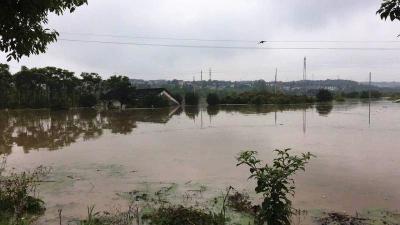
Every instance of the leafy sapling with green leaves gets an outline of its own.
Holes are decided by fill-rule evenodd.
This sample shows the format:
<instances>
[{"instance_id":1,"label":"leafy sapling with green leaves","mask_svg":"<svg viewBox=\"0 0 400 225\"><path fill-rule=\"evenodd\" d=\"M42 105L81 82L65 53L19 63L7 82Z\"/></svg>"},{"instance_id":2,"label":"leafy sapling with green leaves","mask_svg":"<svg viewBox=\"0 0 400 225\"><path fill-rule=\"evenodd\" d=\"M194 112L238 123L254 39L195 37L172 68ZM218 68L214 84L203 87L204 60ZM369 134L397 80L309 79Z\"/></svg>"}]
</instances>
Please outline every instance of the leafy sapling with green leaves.
<instances>
[{"instance_id":1,"label":"leafy sapling with green leaves","mask_svg":"<svg viewBox=\"0 0 400 225\"><path fill-rule=\"evenodd\" d=\"M289 198L294 196L295 192L295 183L292 177L299 169L305 171L305 166L313 155L309 152L298 155L291 155L289 149L280 150L276 148L277 157L273 160L272 164L264 164L256 157L257 153L256 151L246 151L239 154L237 167L243 164L249 166L251 175L249 179L253 178L257 180L257 185L255 189L256 193L262 193L264 198L264 199L256 215L256 224L281 225L289 225L293 214L292 202Z\"/></svg>"}]
</instances>

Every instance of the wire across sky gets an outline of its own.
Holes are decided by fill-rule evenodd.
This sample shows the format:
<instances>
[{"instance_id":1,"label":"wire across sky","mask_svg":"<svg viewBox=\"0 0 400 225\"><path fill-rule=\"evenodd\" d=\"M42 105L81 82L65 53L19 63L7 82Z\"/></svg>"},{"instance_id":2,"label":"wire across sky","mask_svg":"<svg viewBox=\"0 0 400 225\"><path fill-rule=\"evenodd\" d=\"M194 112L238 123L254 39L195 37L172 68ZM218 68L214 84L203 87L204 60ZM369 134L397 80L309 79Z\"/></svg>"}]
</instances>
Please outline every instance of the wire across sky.
<instances>
[{"instance_id":1,"label":"wire across sky","mask_svg":"<svg viewBox=\"0 0 400 225\"><path fill-rule=\"evenodd\" d=\"M198 45L176 44L170 44L150 43L128 42L113 41L93 40L77 39L59 38L58 41L73 42L82 43L103 44L122 45L141 46L160 47L183 48L191 48L214 49L227 49L250 50L343 50L376 51L399 51L400 47L262 47L240 46L236 46L214 45Z\"/></svg>"},{"instance_id":2,"label":"wire across sky","mask_svg":"<svg viewBox=\"0 0 400 225\"><path fill-rule=\"evenodd\" d=\"M257 44L261 41L268 43L400 43L400 39L398 40L270 40L266 38L261 38L258 40L231 39L211 39L195 38L191 38L183 37L185 38L169 37L152 36L132 35L106 34L86 33L72 32L59 32L63 36L65 35L72 36L102 37L118 38L129 39L154 40L159 40L182 41L207 42L228 42L249 43Z\"/></svg>"}]
</instances>

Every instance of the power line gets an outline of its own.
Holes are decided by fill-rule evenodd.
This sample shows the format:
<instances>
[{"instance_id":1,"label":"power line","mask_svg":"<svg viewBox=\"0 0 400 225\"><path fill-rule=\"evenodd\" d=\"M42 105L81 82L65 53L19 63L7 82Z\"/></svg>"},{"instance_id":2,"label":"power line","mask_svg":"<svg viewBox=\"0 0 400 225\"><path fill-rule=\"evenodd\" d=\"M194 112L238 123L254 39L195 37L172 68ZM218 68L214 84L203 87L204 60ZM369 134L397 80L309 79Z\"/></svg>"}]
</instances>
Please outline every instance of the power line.
<instances>
[{"instance_id":1,"label":"power line","mask_svg":"<svg viewBox=\"0 0 400 225\"><path fill-rule=\"evenodd\" d=\"M222 39L211 39L191 38L181 38L165 37L161 37L141 36L136 36L122 35L104 34L84 33L76 33L64 32L60 32L60 34L74 35L87 36L107 37L118 38L140 39L145 39L162 40L166 40L187 41L193 41L214 42L241 42L252 43L256 43L259 41L253 40L242 40Z\"/></svg>"},{"instance_id":2,"label":"power line","mask_svg":"<svg viewBox=\"0 0 400 225\"><path fill-rule=\"evenodd\" d=\"M258 47L236 46L229 46L207 45L193 45L171 44L144 43L128 42L105 41L95 40L71 39L61 38L57 40L69 42L88 43L106 44L123 45L142 46L163 47L186 48L192 48L215 49L230 49L253 50L362 50L385 51L396 51L400 50L400 48L390 47L331 47Z\"/></svg>"},{"instance_id":3,"label":"power line","mask_svg":"<svg viewBox=\"0 0 400 225\"><path fill-rule=\"evenodd\" d=\"M117 35L111 34L84 33L64 32L60 32L60 34L69 35L87 36L104 37L118 38L137 39L163 40L186 41L190 41L213 42L232 42L255 43L259 43L260 40L255 40L233 39L214 39L192 38L182 38L166 37L144 36ZM400 41L392 40L379 40L381 41L375 40L269 40L267 39L263 42L270 43L400 43Z\"/></svg>"}]
</instances>

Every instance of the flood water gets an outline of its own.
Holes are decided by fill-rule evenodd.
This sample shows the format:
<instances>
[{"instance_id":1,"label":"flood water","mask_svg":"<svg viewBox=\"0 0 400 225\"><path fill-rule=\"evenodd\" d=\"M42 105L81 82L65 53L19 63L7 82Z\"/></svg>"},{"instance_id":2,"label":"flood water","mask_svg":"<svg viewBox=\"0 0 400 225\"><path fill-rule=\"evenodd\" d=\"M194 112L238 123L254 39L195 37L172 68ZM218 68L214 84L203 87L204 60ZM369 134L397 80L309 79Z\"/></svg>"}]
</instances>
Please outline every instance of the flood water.
<instances>
[{"instance_id":1,"label":"flood water","mask_svg":"<svg viewBox=\"0 0 400 225\"><path fill-rule=\"evenodd\" d=\"M189 183L205 185L210 195L218 194L229 185L252 192L255 183L247 181L248 169L244 167L236 167L236 155L243 150L257 150L261 158L268 162L274 157L273 150L277 148L292 148L295 153L310 151L316 156L306 168L306 172L296 175L297 190L294 205L304 209L327 209L351 212L368 208L400 209L400 105L386 101L379 101L370 103L352 102L330 105L273 107L227 106L216 108L156 109L99 112L94 110L71 110L67 112L52 112L44 110L0 111L0 152L7 156L8 165L19 170L31 169L41 165L52 167L53 171L47 183L40 186L40 193L48 206L44 220L57 219L57 209L62 208L65 216L72 217L85 215L87 206L93 204L100 209L114 208L125 203L119 194L137 189L141 184L156 185L175 183L183 187Z\"/></svg>"}]
</instances>

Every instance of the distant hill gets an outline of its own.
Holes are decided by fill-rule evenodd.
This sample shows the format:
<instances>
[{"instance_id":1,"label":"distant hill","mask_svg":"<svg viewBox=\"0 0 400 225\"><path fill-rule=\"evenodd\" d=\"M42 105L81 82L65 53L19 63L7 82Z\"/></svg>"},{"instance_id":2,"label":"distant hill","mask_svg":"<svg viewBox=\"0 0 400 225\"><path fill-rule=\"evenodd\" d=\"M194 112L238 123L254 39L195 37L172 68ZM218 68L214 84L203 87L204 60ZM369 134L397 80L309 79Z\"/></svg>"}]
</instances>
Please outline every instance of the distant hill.
<instances>
[{"instance_id":1,"label":"distant hill","mask_svg":"<svg viewBox=\"0 0 400 225\"><path fill-rule=\"evenodd\" d=\"M397 82L393 81L391 82L372 82L372 85L382 88L400 88L400 82ZM364 82L362 83L368 85L368 82Z\"/></svg>"}]
</instances>

